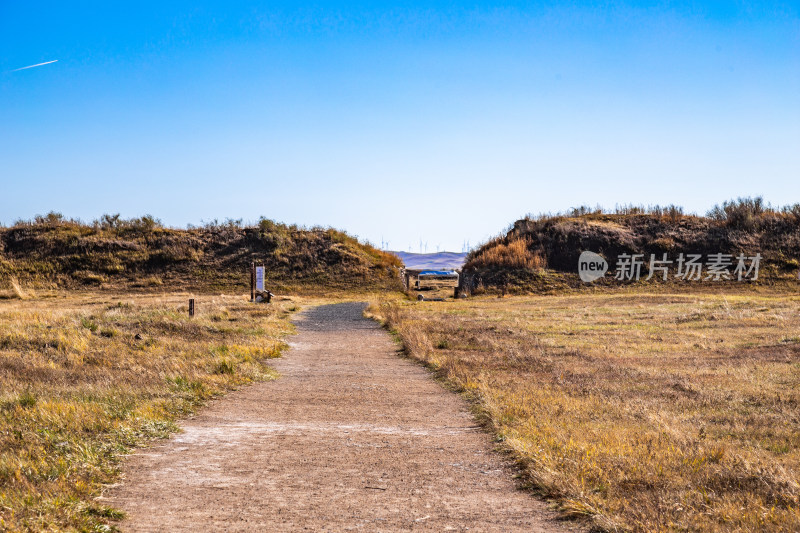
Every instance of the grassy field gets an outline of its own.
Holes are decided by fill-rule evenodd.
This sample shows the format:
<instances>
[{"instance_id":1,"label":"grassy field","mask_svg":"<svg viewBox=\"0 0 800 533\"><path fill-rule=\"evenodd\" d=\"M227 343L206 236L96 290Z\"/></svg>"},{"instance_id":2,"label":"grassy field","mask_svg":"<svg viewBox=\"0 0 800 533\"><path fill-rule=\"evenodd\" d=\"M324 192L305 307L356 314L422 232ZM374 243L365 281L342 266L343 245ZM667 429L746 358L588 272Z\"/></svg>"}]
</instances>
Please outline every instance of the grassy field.
<instances>
[{"instance_id":1,"label":"grassy field","mask_svg":"<svg viewBox=\"0 0 800 533\"><path fill-rule=\"evenodd\" d=\"M727 294L622 292L575 295L469 299L434 303L387 300L370 310L399 335L411 356L435 368L442 377L472 398L501 443L523 464L530 486L555 501L566 515L587 517L597 530L673 531L800 531L800 297L797 293L765 291Z\"/></svg>"},{"instance_id":2,"label":"grassy field","mask_svg":"<svg viewBox=\"0 0 800 533\"><path fill-rule=\"evenodd\" d=\"M116 481L120 457L132 447L176 431L175 420L191 412L208 399L245 383L275 377L266 362L280 354L285 345L282 339L293 330L287 318L297 305L289 300L278 301L269 306L248 304L245 296L198 296L196 317L188 318L188 294L140 295L105 293L50 293L19 300L20 293L7 292L0 299L0 531L109 531L121 514L94 501L104 484Z\"/></svg>"}]
</instances>

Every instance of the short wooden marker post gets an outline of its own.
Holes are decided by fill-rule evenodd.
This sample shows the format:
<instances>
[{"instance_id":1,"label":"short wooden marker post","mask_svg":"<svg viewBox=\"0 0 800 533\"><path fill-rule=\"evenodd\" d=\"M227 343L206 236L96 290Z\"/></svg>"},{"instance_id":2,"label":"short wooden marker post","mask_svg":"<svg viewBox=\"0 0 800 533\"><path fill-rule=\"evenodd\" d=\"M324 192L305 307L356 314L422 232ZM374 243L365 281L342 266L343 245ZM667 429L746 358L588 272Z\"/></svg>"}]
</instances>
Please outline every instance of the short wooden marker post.
<instances>
[{"instance_id":1,"label":"short wooden marker post","mask_svg":"<svg viewBox=\"0 0 800 533\"><path fill-rule=\"evenodd\" d=\"M251 300L251 302L255 302L255 261L251 262L250 275Z\"/></svg>"},{"instance_id":2,"label":"short wooden marker post","mask_svg":"<svg viewBox=\"0 0 800 533\"><path fill-rule=\"evenodd\" d=\"M189 316L192 317L195 315L195 299L193 298L189 300Z\"/></svg>"}]
</instances>

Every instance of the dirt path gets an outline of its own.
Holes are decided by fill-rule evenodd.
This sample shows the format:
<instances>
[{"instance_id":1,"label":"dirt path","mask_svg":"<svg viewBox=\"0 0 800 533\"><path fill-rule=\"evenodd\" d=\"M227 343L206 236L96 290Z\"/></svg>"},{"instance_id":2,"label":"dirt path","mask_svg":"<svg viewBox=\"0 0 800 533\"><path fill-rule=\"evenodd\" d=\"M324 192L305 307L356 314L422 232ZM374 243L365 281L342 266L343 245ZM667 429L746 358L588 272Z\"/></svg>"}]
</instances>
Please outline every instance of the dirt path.
<instances>
[{"instance_id":1,"label":"dirt path","mask_svg":"<svg viewBox=\"0 0 800 533\"><path fill-rule=\"evenodd\" d=\"M184 431L170 440L135 454L126 463L124 483L110 490L105 502L127 511L128 519L121 524L122 531L277 531L281 530L346 531L445 530L496 531L565 531L541 501L515 489L511 471L491 449L489 437L478 429L460 397L444 390L424 369L397 356L397 347L375 323L361 317L363 304L347 303L317 307L305 312L298 322L299 334L292 339L292 349L273 365L283 375L276 381L253 385L217 401L183 425Z\"/></svg>"}]
</instances>

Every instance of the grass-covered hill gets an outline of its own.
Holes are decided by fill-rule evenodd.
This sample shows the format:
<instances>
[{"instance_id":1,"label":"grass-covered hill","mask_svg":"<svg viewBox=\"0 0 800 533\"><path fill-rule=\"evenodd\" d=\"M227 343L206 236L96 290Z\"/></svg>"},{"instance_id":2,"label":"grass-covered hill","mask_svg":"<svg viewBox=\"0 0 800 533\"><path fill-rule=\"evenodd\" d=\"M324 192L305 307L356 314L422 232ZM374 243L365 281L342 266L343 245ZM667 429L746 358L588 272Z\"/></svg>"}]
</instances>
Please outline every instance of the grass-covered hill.
<instances>
[{"instance_id":1,"label":"grass-covered hill","mask_svg":"<svg viewBox=\"0 0 800 533\"><path fill-rule=\"evenodd\" d=\"M0 229L0 285L8 286L13 279L24 285L42 287L149 287L158 286L216 290L249 289L249 266L252 260L266 267L268 286L274 289L337 289L399 287L398 269L402 265L396 256L381 251L343 232L328 228L306 229L262 219L257 226L244 227L237 221L208 224L200 228L176 229L163 227L159 221L149 216L127 220L107 215L91 224L84 224L53 213Z\"/></svg>"},{"instance_id":2,"label":"grass-covered hill","mask_svg":"<svg viewBox=\"0 0 800 533\"><path fill-rule=\"evenodd\" d=\"M524 218L515 222L506 234L495 238L470 253L463 268L462 288L474 292L484 290L534 291L583 286L578 276L578 258L582 251L592 251L606 258L613 273L619 254L644 254L643 278L647 276L649 259L652 253L661 259L666 252L670 260L676 260L679 254L702 254L704 259L710 254L754 255L760 253L762 257L758 283L770 283L797 279L800 256L800 204L779 209L766 206L760 198L747 198L725 203L712 209L706 216L686 215L680 207L622 207L611 213L599 209L579 208L566 214ZM591 286L618 284L611 275ZM677 280L670 274L669 283L691 283Z\"/></svg>"}]
</instances>

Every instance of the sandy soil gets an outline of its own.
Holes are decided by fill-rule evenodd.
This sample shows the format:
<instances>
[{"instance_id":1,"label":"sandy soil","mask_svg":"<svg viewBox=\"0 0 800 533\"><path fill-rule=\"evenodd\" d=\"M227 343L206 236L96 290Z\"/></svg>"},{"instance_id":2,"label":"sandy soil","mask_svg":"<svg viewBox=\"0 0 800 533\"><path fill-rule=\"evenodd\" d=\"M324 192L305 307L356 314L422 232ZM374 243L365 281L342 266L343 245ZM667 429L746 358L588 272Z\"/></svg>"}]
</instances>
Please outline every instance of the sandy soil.
<instances>
[{"instance_id":1,"label":"sandy soil","mask_svg":"<svg viewBox=\"0 0 800 533\"><path fill-rule=\"evenodd\" d=\"M215 402L183 424L183 432L164 442L136 453L126 461L124 482L108 490L103 502L124 510L129 517L120 526L123 531L351 531L429 530L434 531L564 531L568 530L543 503L514 487L513 471L492 448L490 438L476 426L462 399L440 387L425 369L398 356L396 344L375 323L361 317L363 304L346 303L312 308L300 317L291 350L273 365L282 375L277 381L252 385Z\"/></svg>"}]
</instances>

